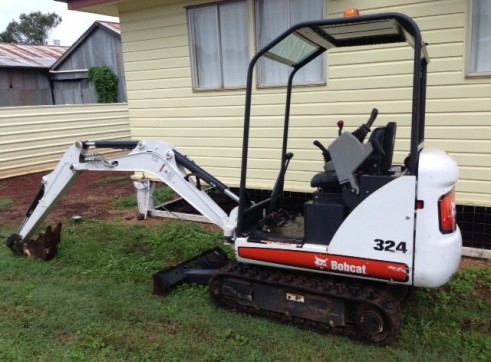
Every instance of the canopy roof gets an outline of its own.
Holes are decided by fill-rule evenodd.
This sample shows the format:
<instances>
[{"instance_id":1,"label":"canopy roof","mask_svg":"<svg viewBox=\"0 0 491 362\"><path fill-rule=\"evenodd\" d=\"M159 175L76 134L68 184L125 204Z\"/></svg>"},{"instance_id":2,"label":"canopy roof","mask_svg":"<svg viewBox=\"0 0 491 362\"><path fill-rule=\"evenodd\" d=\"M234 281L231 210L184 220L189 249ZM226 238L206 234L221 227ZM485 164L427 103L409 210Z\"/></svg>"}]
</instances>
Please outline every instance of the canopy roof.
<instances>
[{"instance_id":1,"label":"canopy roof","mask_svg":"<svg viewBox=\"0 0 491 362\"><path fill-rule=\"evenodd\" d=\"M323 21L306 22L290 29L284 34L282 40L275 44L271 45L264 55L272 59L294 67L300 65L309 58L315 58L314 54L319 55L326 50L337 47L345 47L394 43L407 43L413 47L415 43L412 29L401 19L394 18L373 20L355 21L350 22L348 17L345 23L327 24ZM429 61L424 42L421 48L421 57Z\"/></svg>"}]
</instances>

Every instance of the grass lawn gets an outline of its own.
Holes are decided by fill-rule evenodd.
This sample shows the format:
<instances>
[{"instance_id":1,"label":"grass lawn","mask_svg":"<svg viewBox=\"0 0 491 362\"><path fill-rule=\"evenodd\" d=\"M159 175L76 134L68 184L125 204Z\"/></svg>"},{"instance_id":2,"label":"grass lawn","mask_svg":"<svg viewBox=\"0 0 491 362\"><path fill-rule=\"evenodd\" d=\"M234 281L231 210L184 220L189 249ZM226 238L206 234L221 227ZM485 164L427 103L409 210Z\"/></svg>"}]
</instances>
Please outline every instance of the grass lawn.
<instances>
[{"instance_id":1,"label":"grass lawn","mask_svg":"<svg viewBox=\"0 0 491 362\"><path fill-rule=\"evenodd\" d=\"M211 304L206 286L181 286L164 299L152 295L151 275L165 266L182 261L214 246L222 244L220 235L207 232L194 224L175 222L149 227L143 224L129 225L121 222L91 221L72 223L68 221L65 226L59 255L49 263L16 257L5 247L0 248L0 361L265 361L491 361L491 267L470 267L460 273L444 288L436 290L418 290L403 306L405 321L395 343L388 347L375 347L341 337L321 334L273 321L218 309ZM13 230L0 230L5 235Z\"/></svg>"}]
</instances>

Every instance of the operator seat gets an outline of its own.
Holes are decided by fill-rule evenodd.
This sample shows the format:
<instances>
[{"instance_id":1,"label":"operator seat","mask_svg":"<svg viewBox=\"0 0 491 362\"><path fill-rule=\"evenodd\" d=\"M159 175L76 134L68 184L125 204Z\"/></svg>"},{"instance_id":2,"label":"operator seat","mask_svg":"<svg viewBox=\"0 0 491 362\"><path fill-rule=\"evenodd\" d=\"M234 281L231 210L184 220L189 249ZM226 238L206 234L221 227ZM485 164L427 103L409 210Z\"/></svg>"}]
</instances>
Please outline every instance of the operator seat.
<instances>
[{"instance_id":1,"label":"operator seat","mask_svg":"<svg viewBox=\"0 0 491 362\"><path fill-rule=\"evenodd\" d=\"M388 175L392 164L397 126L396 122L390 122L384 127L380 127L375 129L370 136L369 141L373 144L374 150L363 163L362 169L365 174L372 175Z\"/></svg>"},{"instance_id":2,"label":"operator seat","mask_svg":"<svg viewBox=\"0 0 491 362\"><path fill-rule=\"evenodd\" d=\"M374 150L363 163L362 166L363 173L367 175L388 175L392 164L397 126L396 122L390 122L384 127L377 127L371 134L368 142L372 143ZM339 192L341 189L338 179L334 171L324 171L316 174L311 181L311 187L321 189L322 191L333 192Z\"/></svg>"},{"instance_id":3,"label":"operator seat","mask_svg":"<svg viewBox=\"0 0 491 362\"><path fill-rule=\"evenodd\" d=\"M322 191L335 192L340 191L341 187L337 177L335 171L324 171L318 173L312 178L311 183L311 187L321 189Z\"/></svg>"}]
</instances>

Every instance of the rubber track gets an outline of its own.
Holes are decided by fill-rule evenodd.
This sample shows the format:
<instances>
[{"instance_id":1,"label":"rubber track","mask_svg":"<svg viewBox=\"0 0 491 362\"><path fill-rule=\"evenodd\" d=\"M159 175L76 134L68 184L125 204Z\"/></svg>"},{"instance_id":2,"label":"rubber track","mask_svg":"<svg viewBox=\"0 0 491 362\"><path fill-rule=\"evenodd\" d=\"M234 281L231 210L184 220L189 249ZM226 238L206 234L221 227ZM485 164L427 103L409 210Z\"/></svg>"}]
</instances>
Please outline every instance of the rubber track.
<instances>
[{"instance_id":1,"label":"rubber track","mask_svg":"<svg viewBox=\"0 0 491 362\"><path fill-rule=\"evenodd\" d=\"M345 336L355 339L362 339L378 345L386 345L392 342L400 328L402 323L402 317L400 303L388 292L367 283L343 278L325 277L320 277L310 274L290 272L286 270L239 263L234 262L226 265L210 280L209 287L211 297L217 306L254 315L258 315L294 324L301 327ZM226 277L231 277L285 289L290 292L314 294L333 299L341 299L348 304L346 308L346 326L332 326L328 324L297 317L288 316L281 313L258 309L222 298L221 291L222 282ZM387 328L386 327L382 335L367 335L358 329L355 322L358 311L366 307L375 309L384 315Z\"/></svg>"}]
</instances>

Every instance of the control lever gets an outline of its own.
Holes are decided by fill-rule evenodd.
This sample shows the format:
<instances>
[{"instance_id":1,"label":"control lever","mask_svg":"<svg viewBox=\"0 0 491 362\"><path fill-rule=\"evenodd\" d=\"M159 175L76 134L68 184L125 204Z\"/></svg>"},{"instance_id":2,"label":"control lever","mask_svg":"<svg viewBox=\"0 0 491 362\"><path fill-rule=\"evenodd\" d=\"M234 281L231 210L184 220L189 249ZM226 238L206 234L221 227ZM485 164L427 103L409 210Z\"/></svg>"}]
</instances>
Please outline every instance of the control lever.
<instances>
[{"instance_id":1,"label":"control lever","mask_svg":"<svg viewBox=\"0 0 491 362\"><path fill-rule=\"evenodd\" d=\"M341 136L344 125L344 121L343 120L339 120L337 123L338 129L338 136Z\"/></svg>"},{"instance_id":2,"label":"control lever","mask_svg":"<svg viewBox=\"0 0 491 362\"><path fill-rule=\"evenodd\" d=\"M378 114L378 110L374 107L366 124L361 125L358 129L351 133L344 133L331 143L328 150L332 160L332 166L340 185L342 185L349 182L351 189L353 193L359 194L359 187L356 179L354 173L362 163L374 150L374 146L370 143L367 144L363 143L367 135L371 130L370 128L373 124Z\"/></svg>"},{"instance_id":3,"label":"control lever","mask_svg":"<svg viewBox=\"0 0 491 362\"><path fill-rule=\"evenodd\" d=\"M293 158L294 154L290 152L289 152L285 154L285 161L289 161L285 163L290 163L288 162Z\"/></svg>"},{"instance_id":4,"label":"control lever","mask_svg":"<svg viewBox=\"0 0 491 362\"><path fill-rule=\"evenodd\" d=\"M325 162L327 163L327 162L331 161L331 158L328 150L317 140L313 141L313 144L318 147L321 151Z\"/></svg>"},{"instance_id":5,"label":"control lever","mask_svg":"<svg viewBox=\"0 0 491 362\"><path fill-rule=\"evenodd\" d=\"M373 124L378 114L378 109L374 108L371 113L370 117L366 124L364 124L357 129L351 134L355 137L362 143L366 137L366 136L371 130L370 128Z\"/></svg>"},{"instance_id":6,"label":"control lever","mask_svg":"<svg viewBox=\"0 0 491 362\"><path fill-rule=\"evenodd\" d=\"M268 213L272 212L272 211L276 210L277 206L277 202L279 197L283 191L284 182L284 178L289 165L291 159L293 158L294 154L289 152L284 155L282 161L282 165L271 195L269 204Z\"/></svg>"}]
</instances>

